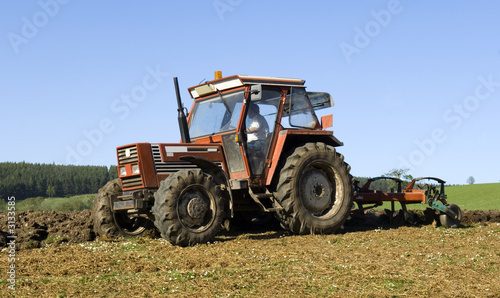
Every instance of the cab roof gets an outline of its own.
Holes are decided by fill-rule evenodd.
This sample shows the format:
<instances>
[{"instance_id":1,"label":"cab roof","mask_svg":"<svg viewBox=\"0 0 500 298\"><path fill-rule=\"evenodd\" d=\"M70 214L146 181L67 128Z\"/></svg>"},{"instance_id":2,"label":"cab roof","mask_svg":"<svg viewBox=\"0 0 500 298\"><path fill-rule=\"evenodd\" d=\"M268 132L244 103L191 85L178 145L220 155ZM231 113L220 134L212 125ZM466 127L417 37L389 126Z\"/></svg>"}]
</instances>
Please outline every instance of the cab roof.
<instances>
[{"instance_id":1,"label":"cab roof","mask_svg":"<svg viewBox=\"0 0 500 298\"><path fill-rule=\"evenodd\" d=\"M302 87L304 86L305 81L300 79L293 78L271 77L259 76L237 75L231 76L206 82L205 83L188 88L188 90L192 98L196 99L197 98L215 93L221 91L230 89L246 85L253 85L258 84L279 86Z\"/></svg>"}]
</instances>

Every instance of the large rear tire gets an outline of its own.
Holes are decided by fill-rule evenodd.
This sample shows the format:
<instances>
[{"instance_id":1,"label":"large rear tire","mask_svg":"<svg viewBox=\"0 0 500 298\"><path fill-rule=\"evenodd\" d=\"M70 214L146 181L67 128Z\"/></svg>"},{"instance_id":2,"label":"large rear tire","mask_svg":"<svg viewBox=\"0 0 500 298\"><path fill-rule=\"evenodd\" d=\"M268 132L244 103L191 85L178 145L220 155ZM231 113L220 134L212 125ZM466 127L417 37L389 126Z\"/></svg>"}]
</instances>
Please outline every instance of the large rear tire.
<instances>
[{"instance_id":1,"label":"large rear tire","mask_svg":"<svg viewBox=\"0 0 500 298\"><path fill-rule=\"evenodd\" d=\"M150 220L143 217L132 217L123 212L117 212L113 213L111 206L111 196L121 194L122 189L118 178L109 182L99 190L98 194L94 200L93 205L92 214L95 232L102 237L110 239L120 237L136 237L141 235L154 226Z\"/></svg>"},{"instance_id":2,"label":"large rear tire","mask_svg":"<svg viewBox=\"0 0 500 298\"><path fill-rule=\"evenodd\" d=\"M221 230L226 219L226 212L227 200L220 188L214 181L212 177L200 170L182 170L173 174L166 179L162 181L158 190L155 194L155 203L152 210L155 217L155 225L159 230L162 237L174 245L187 246L214 241L216 236Z\"/></svg>"},{"instance_id":3,"label":"large rear tire","mask_svg":"<svg viewBox=\"0 0 500 298\"><path fill-rule=\"evenodd\" d=\"M350 166L344 162L343 156L335 151L334 147L319 142L317 143L308 143L295 149L293 153L288 157L284 166L280 173L280 177L277 185L278 201L283 208L277 215L283 227L297 234L327 234L336 232L343 224L349 216L352 203L352 178L349 172Z\"/></svg>"}]
</instances>

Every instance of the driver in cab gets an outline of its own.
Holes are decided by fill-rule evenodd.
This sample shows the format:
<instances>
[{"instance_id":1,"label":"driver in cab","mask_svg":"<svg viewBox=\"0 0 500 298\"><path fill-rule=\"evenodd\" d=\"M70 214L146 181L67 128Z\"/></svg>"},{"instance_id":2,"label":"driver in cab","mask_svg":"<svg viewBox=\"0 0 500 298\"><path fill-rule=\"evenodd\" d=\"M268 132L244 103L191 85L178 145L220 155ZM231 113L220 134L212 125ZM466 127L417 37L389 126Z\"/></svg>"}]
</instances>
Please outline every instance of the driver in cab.
<instances>
[{"instance_id":1,"label":"driver in cab","mask_svg":"<svg viewBox=\"0 0 500 298\"><path fill-rule=\"evenodd\" d=\"M249 109L246 122L247 142L247 148L255 152L263 150L265 148L262 148L264 145L266 137L269 131L269 127L267 122L265 118L260 114L260 110L258 104L250 103Z\"/></svg>"}]
</instances>

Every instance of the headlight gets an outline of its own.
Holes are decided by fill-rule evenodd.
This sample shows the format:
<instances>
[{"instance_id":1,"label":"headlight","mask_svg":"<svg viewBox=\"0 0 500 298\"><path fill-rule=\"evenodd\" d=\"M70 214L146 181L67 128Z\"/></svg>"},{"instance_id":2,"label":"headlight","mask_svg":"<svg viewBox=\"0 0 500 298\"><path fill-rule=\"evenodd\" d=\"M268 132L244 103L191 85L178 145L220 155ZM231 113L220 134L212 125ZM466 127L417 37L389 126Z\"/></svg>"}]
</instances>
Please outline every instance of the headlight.
<instances>
[{"instance_id":1,"label":"headlight","mask_svg":"<svg viewBox=\"0 0 500 298\"><path fill-rule=\"evenodd\" d=\"M137 164L136 164L132 166L132 173L134 174L138 174L140 173L139 168Z\"/></svg>"},{"instance_id":2,"label":"headlight","mask_svg":"<svg viewBox=\"0 0 500 298\"><path fill-rule=\"evenodd\" d=\"M125 167L121 167L120 166L119 171L120 176L126 176L126 171Z\"/></svg>"}]
</instances>

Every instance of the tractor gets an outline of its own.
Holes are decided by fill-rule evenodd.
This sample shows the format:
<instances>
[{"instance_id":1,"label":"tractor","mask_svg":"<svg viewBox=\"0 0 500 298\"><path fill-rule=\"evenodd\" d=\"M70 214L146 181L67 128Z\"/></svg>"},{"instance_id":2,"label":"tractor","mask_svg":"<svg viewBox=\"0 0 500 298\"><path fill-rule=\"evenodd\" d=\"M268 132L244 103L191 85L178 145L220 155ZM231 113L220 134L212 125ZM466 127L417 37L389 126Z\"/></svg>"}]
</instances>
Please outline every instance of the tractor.
<instances>
[{"instance_id":1,"label":"tractor","mask_svg":"<svg viewBox=\"0 0 500 298\"><path fill-rule=\"evenodd\" d=\"M92 212L95 232L102 237L139 236L147 231L156 229L162 237L174 245L187 246L212 242L223 229L229 230L232 218L242 218L251 222L271 216L275 217L284 229L296 234L326 234L336 232L349 217L353 203L353 182L349 166L335 148L343 145L328 128L332 127L332 115L324 116L319 120L314 111L334 106L332 98L327 92L307 92L302 79L238 75L225 77L216 71L216 79L188 88L193 104L188 114L182 104L177 78L174 78L178 109L178 117L181 139L181 143L138 143L117 147L117 167L119 179L107 183L96 196Z\"/></svg>"}]
</instances>

